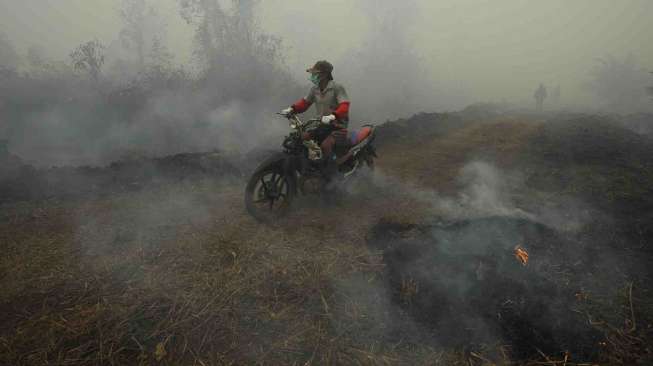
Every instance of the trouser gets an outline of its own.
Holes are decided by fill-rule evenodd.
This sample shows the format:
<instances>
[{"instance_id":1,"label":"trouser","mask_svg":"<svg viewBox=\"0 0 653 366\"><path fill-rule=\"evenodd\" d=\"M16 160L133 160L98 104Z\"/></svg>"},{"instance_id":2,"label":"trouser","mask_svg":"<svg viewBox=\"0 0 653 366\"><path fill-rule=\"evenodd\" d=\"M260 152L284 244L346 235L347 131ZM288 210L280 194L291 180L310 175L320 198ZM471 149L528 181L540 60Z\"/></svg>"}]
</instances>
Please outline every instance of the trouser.
<instances>
[{"instance_id":1,"label":"trouser","mask_svg":"<svg viewBox=\"0 0 653 366\"><path fill-rule=\"evenodd\" d=\"M324 167L323 172L326 179L330 180L337 171L336 157L344 154L347 147L347 130L344 128L338 128L331 125L324 125L303 134L302 139L307 140L314 139L320 146L322 151Z\"/></svg>"},{"instance_id":2,"label":"trouser","mask_svg":"<svg viewBox=\"0 0 653 366\"><path fill-rule=\"evenodd\" d=\"M305 140L314 139L320 146L325 159L333 157L334 153L339 156L344 154L347 147L347 130L344 128L339 128L329 125L323 125L309 132L304 133L303 138Z\"/></svg>"}]
</instances>

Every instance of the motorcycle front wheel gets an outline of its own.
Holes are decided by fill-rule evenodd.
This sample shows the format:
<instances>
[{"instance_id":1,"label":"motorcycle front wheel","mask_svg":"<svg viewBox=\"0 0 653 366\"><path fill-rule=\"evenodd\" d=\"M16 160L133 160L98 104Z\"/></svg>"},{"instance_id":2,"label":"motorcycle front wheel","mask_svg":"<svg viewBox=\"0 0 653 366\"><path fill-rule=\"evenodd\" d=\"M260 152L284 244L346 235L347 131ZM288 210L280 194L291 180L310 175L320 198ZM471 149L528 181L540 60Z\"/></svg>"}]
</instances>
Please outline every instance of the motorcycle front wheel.
<instances>
[{"instance_id":1,"label":"motorcycle front wheel","mask_svg":"<svg viewBox=\"0 0 653 366\"><path fill-rule=\"evenodd\" d=\"M258 169L251 177L246 187L245 198L245 203L247 211L258 220L264 222L270 222L282 217L288 213L292 202L295 190L295 181L284 173L282 167L278 164L274 164Z\"/></svg>"}]
</instances>

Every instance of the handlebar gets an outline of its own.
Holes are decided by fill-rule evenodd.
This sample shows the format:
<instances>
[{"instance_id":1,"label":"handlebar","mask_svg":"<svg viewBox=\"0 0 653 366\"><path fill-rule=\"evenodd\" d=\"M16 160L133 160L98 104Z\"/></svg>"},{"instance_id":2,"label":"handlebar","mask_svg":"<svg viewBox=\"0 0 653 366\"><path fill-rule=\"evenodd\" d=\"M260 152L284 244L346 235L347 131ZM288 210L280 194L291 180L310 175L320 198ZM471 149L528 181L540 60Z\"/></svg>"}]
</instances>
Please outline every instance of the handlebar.
<instances>
[{"instance_id":1,"label":"handlebar","mask_svg":"<svg viewBox=\"0 0 653 366\"><path fill-rule=\"evenodd\" d=\"M296 113L294 113L286 114L277 112L276 114L284 117L291 121L291 125L293 124L297 126L298 127L305 127L317 122L321 123L321 119L318 118L310 119L304 122L299 119Z\"/></svg>"}]
</instances>

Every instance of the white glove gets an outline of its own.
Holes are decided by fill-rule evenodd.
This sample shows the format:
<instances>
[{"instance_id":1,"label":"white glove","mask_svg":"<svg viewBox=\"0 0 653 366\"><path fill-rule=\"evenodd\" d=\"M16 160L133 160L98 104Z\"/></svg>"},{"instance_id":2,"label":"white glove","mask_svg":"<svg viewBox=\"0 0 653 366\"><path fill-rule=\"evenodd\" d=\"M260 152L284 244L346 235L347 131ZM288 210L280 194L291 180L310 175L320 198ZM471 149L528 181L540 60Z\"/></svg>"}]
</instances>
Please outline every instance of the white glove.
<instances>
[{"instance_id":1,"label":"white glove","mask_svg":"<svg viewBox=\"0 0 653 366\"><path fill-rule=\"evenodd\" d=\"M288 116L294 113L294 109L292 107L288 107L288 108L282 110L281 113L282 115L287 116Z\"/></svg>"},{"instance_id":2,"label":"white glove","mask_svg":"<svg viewBox=\"0 0 653 366\"><path fill-rule=\"evenodd\" d=\"M331 115L325 116L322 117L321 122L324 124L329 124L334 121L336 120L336 116L332 114Z\"/></svg>"}]
</instances>

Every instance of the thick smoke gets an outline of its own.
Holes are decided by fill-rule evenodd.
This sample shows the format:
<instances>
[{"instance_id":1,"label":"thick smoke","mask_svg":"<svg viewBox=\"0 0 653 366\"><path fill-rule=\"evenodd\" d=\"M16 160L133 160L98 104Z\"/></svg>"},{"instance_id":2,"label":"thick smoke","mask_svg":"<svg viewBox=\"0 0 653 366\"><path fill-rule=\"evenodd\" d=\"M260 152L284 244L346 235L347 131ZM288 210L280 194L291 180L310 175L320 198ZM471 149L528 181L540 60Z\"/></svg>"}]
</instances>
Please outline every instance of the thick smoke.
<instances>
[{"instance_id":1,"label":"thick smoke","mask_svg":"<svg viewBox=\"0 0 653 366\"><path fill-rule=\"evenodd\" d=\"M30 69L22 74L17 71L10 56L6 56L8 70L3 75L3 138L9 140L9 150L34 165L103 165L118 159L148 156L159 156L183 152L222 150L241 152L268 146L271 137L278 138L285 130L283 123L275 118L274 113L298 94L297 87L285 70L277 39L259 29L255 21L254 2L243 1L230 8L217 1L181 3L180 14L195 30L195 59L191 66L175 65L174 56L165 44L165 22L158 18L153 3L142 0L130 0L122 2L121 15L124 24L117 37L120 42L111 42L109 48L99 39L86 43L72 52L70 61L43 60L43 55L32 52Z\"/></svg>"},{"instance_id":2,"label":"thick smoke","mask_svg":"<svg viewBox=\"0 0 653 366\"><path fill-rule=\"evenodd\" d=\"M74 43L61 39L56 52L13 32L13 38L0 33L0 140L7 140L10 152L37 166L102 165L123 160L104 169L34 169L16 163L17 177L2 188L35 182L33 191L12 200L38 198L24 207L70 205L61 215L74 248L71 262L108 276L125 289L134 285L156 292L171 283L182 304L189 291L202 292L196 311L188 311L186 320L173 319L177 298L166 318L178 326L188 320L203 338L182 342L183 328L162 343L218 356L227 349L251 363L265 362L270 350L298 359L321 353L334 362L322 344L342 343L349 353L356 344L395 347L404 342L433 347L485 342L526 344L525 358L533 356L533 345L555 352L572 343L578 329L588 325L578 306L586 290L607 298L627 277L621 270L648 272L643 262L629 267L606 242L620 239L610 225L618 220L596 209L575 191L548 193L529 187L520 171L499 169L487 155L462 162L453 193L422 187L377 170L359 184L346 185L345 202L321 203L313 195L299 204L292 225L262 226L246 214L242 206L242 174L248 167L220 163L228 151L239 162L253 150L277 147L288 126L273 114L307 92L304 67L322 58L335 63L335 77L350 91L353 125L405 117L420 111L456 109L478 100L503 103L488 113L481 104L468 109L474 121L499 118L506 105L520 108L513 119L548 118L547 110L568 108L628 113L652 108L644 90L653 83L645 68L652 56L646 48L625 59L623 44L641 45L640 29L615 32L614 24L605 22L601 4L621 8L626 16L617 24L650 24L637 18L651 5L617 5L604 1L569 3L561 0L539 4L508 0L501 4L473 1L346 1L320 2L236 0L174 0L175 17L164 18L160 8L171 1L123 0L115 3L115 23L109 32L92 30L93 17L76 17ZM620 153L632 142L649 141L628 136L623 144L610 147L611 128L592 136L583 125L578 134L542 154L570 161L581 135L591 151L599 150L596 166L614 158L618 165L635 160ZM434 142L428 128L443 120L399 120L395 125L412 131L396 153ZM643 135L651 135L651 117L644 114L624 117L623 124ZM286 324L302 329L289 335L299 339L312 332L319 335L314 342L275 346L276 337L289 333ZM533 113L533 90L542 81L551 95L544 103L544 113ZM138 158L218 150L213 166L194 156L173 156L156 161ZM139 352L132 343L147 321L110 318L111 323L129 324L130 347ZM207 333L241 332L223 344L209 337L213 352L202 349ZM531 262L525 267L514 258L515 244L531 251ZM578 178L602 188L603 175L581 170ZM8 9L24 9L30 6L0 0L0 20ZM623 205L637 213L647 211L639 196ZM622 176L613 186L641 185L639 177ZM417 163L421 174L438 174L436 163ZM53 352L49 342L39 341L45 351L27 347L29 354ZM277 34L273 23L280 12L287 27ZM49 220L38 208L24 220ZM180 46L177 31L188 32L188 45ZM165 262L168 254L186 265L178 268ZM588 39L598 29L606 30L605 39ZM396 214L410 222L387 224ZM216 300L225 306L205 316ZM61 244L46 237L45 250ZM23 242L12 237L11 254ZM381 170L385 158L378 138ZM606 226L592 233L587 224ZM579 339L586 345L595 345L595 339ZM15 215L10 202L5 217ZM93 297L91 305L99 310L100 302ZM625 192L611 190L612 199ZM131 292L118 294L124 302ZM36 307L46 311L45 300ZM438 131L446 137L448 126Z\"/></svg>"},{"instance_id":3,"label":"thick smoke","mask_svg":"<svg viewBox=\"0 0 653 366\"><path fill-rule=\"evenodd\" d=\"M560 347L569 350L575 358L595 357L596 350L590 347L601 335L586 322L582 306L573 295L591 289L596 296L614 296L623 284L613 280L597 281L587 277L587 272L599 267L614 274L609 268L621 268L624 264L614 259L616 252L602 247L607 243L596 238L588 241L579 240L579 234L588 235L587 224L598 221L608 223L610 219L579 199L571 197L548 197L556 206L534 198L536 192L527 187L520 174L499 169L490 162L470 161L460 169L457 181L459 188L454 196L406 183L377 171L370 177L376 196L411 201L415 211L410 221L392 221L393 214L389 213L390 221L380 221L367 241L373 248L383 250L386 285L360 283L353 277L352 283L342 284L344 292L357 292L356 298L363 303L374 300L370 315L390 328L370 328L379 337L416 337L438 346L465 345L472 347L477 342L511 344L510 354L517 359L537 356L536 346L548 352L558 352ZM526 248L531 256L528 266L521 266L513 254L515 246ZM588 255L597 246L602 246L600 255ZM397 306L410 315L407 320ZM365 193L354 189L353 194Z\"/></svg>"},{"instance_id":4,"label":"thick smoke","mask_svg":"<svg viewBox=\"0 0 653 366\"><path fill-rule=\"evenodd\" d=\"M96 33L89 31L93 18L62 8L60 14L77 19L80 30L65 28L67 35L45 47L32 33L19 32L15 19L7 19L4 36L0 37L0 64L2 68L2 139L8 139L10 149L27 160L43 165L80 164L103 164L123 156L168 154L186 150L227 149L237 145L241 151L266 143L268 134L278 137L285 131L282 121L275 121L272 113L304 95L308 86L303 69L317 59L330 59L336 66L336 79L346 86L352 99L352 124L384 121L426 110L452 110L477 101L503 102L532 110L534 88L542 81L549 90L549 98L543 102L545 110L567 108L619 112L644 111L652 109L646 90L650 57L639 36L630 31L611 36L610 40L587 39L587 49L575 50L567 34L559 35L559 29L591 27L597 34L616 27L597 18L590 24L584 23L604 5L566 4L570 10L550 23L551 5L507 3L502 7L464 2L452 4L419 1L401 5L388 1L339 2L312 5L253 1L166 1L126 0L102 7L112 8L115 14L104 18ZM75 71L67 55L80 44L97 39L103 47L105 59L99 82L89 82L89 69ZM1 3L6 15L14 9L18 18L49 11L53 8ZM623 5L624 22L640 25L641 9L635 3ZM333 26L336 16L343 28ZM618 45L633 45L629 51Z\"/></svg>"},{"instance_id":5,"label":"thick smoke","mask_svg":"<svg viewBox=\"0 0 653 366\"><path fill-rule=\"evenodd\" d=\"M516 199L519 191L523 189L523 183L518 174L502 172L493 165L483 161L473 161L468 163L461 169L457 180L461 188L455 196L448 196L441 193L411 184L380 172L375 172L371 178L374 185L379 189L398 193L416 201L428 204L430 216L439 217L449 220L457 220L495 216L502 216L537 220L536 215L528 212L517 206Z\"/></svg>"}]
</instances>

